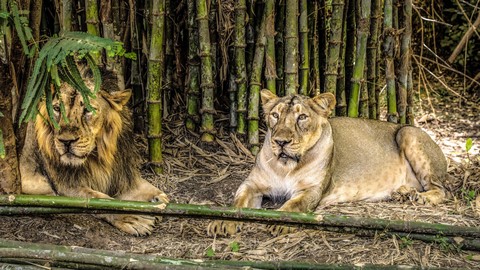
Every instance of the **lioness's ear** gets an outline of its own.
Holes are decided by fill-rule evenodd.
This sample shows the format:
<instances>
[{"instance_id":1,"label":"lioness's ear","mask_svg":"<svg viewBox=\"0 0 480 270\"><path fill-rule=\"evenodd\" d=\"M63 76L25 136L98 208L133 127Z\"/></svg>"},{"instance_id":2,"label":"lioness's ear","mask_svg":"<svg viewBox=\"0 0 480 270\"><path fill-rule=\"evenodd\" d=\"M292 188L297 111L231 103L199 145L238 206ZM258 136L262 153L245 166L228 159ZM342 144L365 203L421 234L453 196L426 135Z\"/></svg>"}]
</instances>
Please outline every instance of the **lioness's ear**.
<instances>
[{"instance_id":1,"label":"lioness's ear","mask_svg":"<svg viewBox=\"0 0 480 270\"><path fill-rule=\"evenodd\" d=\"M129 89L125 89L127 90L116 91L109 93L103 91L101 92L103 97L107 100L112 108L118 111L121 111L123 107L127 103L130 98L133 92Z\"/></svg>"},{"instance_id":2,"label":"lioness's ear","mask_svg":"<svg viewBox=\"0 0 480 270\"><path fill-rule=\"evenodd\" d=\"M262 90L261 91L261 97L262 105L265 106L268 102L277 98L279 98L276 95L269 90L268 89L264 89Z\"/></svg>"},{"instance_id":3,"label":"lioness's ear","mask_svg":"<svg viewBox=\"0 0 480 270\"><path fill-rule=\"evenodd\" d=\"M315 104L319 106L321 110L321 114L326 117L329 115L334 108L336 104L336 100L334 95L331 93L323 93L319 95L312 98L312 99L315 103Z\"/></svg>"}]
</instances>

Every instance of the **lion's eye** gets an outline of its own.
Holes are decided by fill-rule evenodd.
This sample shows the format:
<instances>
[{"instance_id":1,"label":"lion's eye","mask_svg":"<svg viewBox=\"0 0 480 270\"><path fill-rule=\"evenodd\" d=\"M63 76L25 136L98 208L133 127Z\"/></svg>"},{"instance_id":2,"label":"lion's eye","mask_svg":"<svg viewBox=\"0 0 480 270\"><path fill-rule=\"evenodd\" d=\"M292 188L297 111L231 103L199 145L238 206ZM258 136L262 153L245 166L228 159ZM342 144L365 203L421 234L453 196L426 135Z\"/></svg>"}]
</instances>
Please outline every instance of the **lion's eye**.
<instances>
[{"instance_id":1,"label":"lion's eye","mask_svg":"<svg viewBox=\"0 0 480 270\"><path fill-rule=\"evenodd\" d=\"M271 114L273 118L274 117L276 119L280 118L279 117L279 114L275 112Z\"/></svg>"},{"instance_id":2,"label":"lion's eye","mask_svg":"<svg viewBox=\"0 0 480 270\"><path fill-rule=\"evenodd\" d=\"M306 114L302 114L298 116L298 120L303 120L307 119L307 115Z\"/></svg>"},{"instance_id":3,"label":"lion's eye","mask_svg":"<svg viewBox=\"0 0 480 270\"><path fill-rule=\"evenodd\" d=\"M54 111L58 113L59 111L60 113L60 106L58 105L54 105L53 108Z\"/></svg>"}]
</instances>

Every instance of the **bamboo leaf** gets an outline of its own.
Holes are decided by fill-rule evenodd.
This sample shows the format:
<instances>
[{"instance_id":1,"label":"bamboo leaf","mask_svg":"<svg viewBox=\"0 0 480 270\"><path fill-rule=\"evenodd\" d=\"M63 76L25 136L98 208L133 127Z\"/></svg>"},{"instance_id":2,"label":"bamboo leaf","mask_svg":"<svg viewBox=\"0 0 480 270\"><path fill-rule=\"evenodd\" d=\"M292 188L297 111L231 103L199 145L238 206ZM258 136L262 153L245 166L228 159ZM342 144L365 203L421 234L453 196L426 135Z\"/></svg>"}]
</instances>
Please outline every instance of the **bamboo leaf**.
<instances>
[{"instance_id":1,"label":"bamboo leaf","mask_svg":"<svg viewBox=\"0 0 480 270\"><path fill-rule=\"evenodd\" d=\"M469 152L473 145L473 141L472 138L468 138L466 141L465 148L466 152Z\"/></svg>"},{"instance_id":2,"label":"bamboo leaf","mask_svg":"<svg viewBox=\"0 0 480 270\"><path fill-rule=\"evenodd\" d=\"M60 128L57 122L54 117L53 105L51 104L53 103L52 92L47 90L46 93L46 105L48 116L50 121L53 125L55 129L59 129ZM52 86L54 87L53 84Z\"/></svg>"}]
</instances>

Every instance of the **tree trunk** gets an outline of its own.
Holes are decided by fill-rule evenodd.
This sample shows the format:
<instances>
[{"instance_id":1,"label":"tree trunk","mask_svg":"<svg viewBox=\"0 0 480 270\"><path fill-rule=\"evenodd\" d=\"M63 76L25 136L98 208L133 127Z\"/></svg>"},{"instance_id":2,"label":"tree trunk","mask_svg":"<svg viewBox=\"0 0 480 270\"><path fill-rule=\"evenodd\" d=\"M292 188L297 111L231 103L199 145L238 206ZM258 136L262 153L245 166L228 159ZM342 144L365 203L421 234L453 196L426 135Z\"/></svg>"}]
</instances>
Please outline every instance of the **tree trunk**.
<instances>
[{"instance_id":1,"label":"tree trunk","mask_svg":"<svg viewBox=\"0 0 480 270\"><path fill-rule=\"evenodd\" d=\"M293 94L297 94L298 80L298 14L298 0L286 0L286 15L285 38L285 64L284 68L285 86L285 95Z\"/></svg>"},{"instance_id":2,"label":"tree trunk","mask_svg":"<svg viewBox=\"0 0 480 270\"><path fill-rule=\"evenodd\" d=\"M368 38L370 21L371 4L370 0L361 0L356 11L358 15L357 36L356 58L352 76L352 83L348 111L348 117L358 117L360 100L364 106L361 107L362 116L368 116L368 94L365 87L364 82L365 78L364 77L365 72L367 39ZM367 106L365 111L365 105Z\"/></svg>"},{"instance_id":3,"label":"tree trunk","mask_svg":"<svg viewBox=\"0 0 480 270\"><path fill-rule=\"evenodd\" d=\"M148 94L148 140L150 160L153 170L159 174L163 172L162 143L162 92L163 86L162 82L164 70L165 60L163 50L164 46L165 0L154 0L152 8L152 29L149 58L147 90Z\"/></svg>"},{"instance_id":4,"label":"tree trunk","mask_svg":"<svg viewBox=\"0 0 480 270\"><path fill-rule=\"evenodd\" d=\"M197 17L199 32L199 40L201 63L201 78L202 100L202 106L201 110L202 118L201 131L202 135L201 140L205 142L210 142L214 141L215 137L214 119L213 116L215 112L214 105L214 80L212 66L212 58L210 38L208 12L206 0L196 0Z\"/></svg>"},{"instance_id":5,"label":"tree trunk","mask_svg":"<svg viewBox=\"0 0 480 270\"><path fill-rule=\"evenodd\" d=\"M310 68L309 57L308 32L309 34L308 23L308 13L307 0L300 0L300 8L299 27L300 43L299 50L300 54L299 75L299 88L298 92L303 95L308 95L309 72Z\"/></svg>"}]
</instances>

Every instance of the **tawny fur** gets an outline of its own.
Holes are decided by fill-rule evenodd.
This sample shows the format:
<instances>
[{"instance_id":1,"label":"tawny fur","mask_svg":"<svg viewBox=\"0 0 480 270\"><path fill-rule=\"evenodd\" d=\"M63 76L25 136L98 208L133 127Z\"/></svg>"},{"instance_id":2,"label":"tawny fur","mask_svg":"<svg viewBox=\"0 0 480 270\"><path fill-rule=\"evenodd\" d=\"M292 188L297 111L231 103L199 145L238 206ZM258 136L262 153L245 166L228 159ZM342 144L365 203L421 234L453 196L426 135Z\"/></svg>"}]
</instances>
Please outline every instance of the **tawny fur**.
<instances>
[{"instance_id":1,"label":"tawny fur","mask_svg":"<svg viewBox=\"0 0 480 270\"><path fill-rule=\"evenodd\" d=\"M261 93L266 122L268 129L262 149L257 156L255 165L247 178L237 190L234 201L234 207L260 208L265 197L278 201L284 199L279 210L304 212L320 210L319 206L335 203L357 201L375 201L389 199L394 192L409 193L414 191L416 200L421 203L438 204L444 200L445 194L442 183L447 176L447 163L442 151L425 132L418 128L365 119L339 118L326 119L335 105L335 97L328 92L312 98L297 95L280 98L264 89ZM238 228L230 222L217 221L209 225L209 232L213 234L233 234Z\"/></svg>"},{"instance_id":2,"label":"tawny fur","mask_svg":"<svg viewBox=\"0 0 480 270\"><path fill-rule=\"evenodd\" d=\"M29 194L45 194L92 198L114 198L130 200L168 202L167 196L161 191L142 178L139 171L140 160L137 148L133 141L131 114L126 104L132 94L129 90L110 92L100 91L95 99L91 99L91 103L96 112L86 110L83 98L75 89L65 83L62 87L60 97L54 99L55 119L61 127L57 130L48 118L45 102L41 102L39 106L39 113L34 123L29 123L25 144L20 160L20 167L22 178L22 192ZM104 215L105 219L121 230L131 234L142 235L149 234L153 228L155 221L153 217L126 215ZM61 115L60 106L64 106L65 115ZM93 89L92 81L87 81L87 85Z\"/></svg>"}]
</instances>

